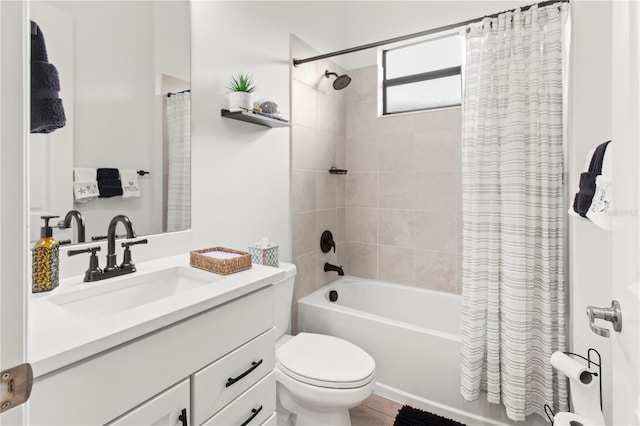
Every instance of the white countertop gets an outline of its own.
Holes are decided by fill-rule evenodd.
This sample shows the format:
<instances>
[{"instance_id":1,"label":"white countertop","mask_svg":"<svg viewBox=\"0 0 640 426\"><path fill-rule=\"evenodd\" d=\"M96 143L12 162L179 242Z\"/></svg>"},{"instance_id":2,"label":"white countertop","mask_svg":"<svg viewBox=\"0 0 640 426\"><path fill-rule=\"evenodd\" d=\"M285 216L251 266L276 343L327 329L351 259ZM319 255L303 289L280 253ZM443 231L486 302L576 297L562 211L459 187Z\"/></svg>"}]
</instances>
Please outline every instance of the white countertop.
<instances>
[{"instance_id":1,"label":"white countertop","mask_svg":"<svg viewBox=\"0 0 640 426\"><path fill-rule=\"evenodd\" d=\"M175 266L189 266L189 253L185 254L136 264L137 272L119 277L88 283L83 282L83 276L72 277L62 280L58 288L51 292L29 295L29 309L27 358L34 370L34 377L38 377L108 349L124 343L267 286L284 278L285 270L258 265L253 265L251 269L225 276L212 274L212 282L202 287L149 303L105 317L91 320L83 318L49 300L56 296L83 289L112 284L118 280Z\"/></svg>"}]
</instances>

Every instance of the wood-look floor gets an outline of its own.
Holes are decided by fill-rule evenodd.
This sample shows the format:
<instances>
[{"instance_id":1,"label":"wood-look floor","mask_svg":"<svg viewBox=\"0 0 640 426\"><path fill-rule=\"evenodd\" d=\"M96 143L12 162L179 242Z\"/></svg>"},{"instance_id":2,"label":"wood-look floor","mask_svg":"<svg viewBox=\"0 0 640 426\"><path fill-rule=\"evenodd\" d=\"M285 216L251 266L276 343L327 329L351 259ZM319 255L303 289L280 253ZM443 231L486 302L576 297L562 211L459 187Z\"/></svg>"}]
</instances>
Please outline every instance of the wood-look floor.
<instances>
[{"instance_id":1,"label":"wood-look floor","mask_svg":"<svg viewBox=\"0 0 640 426\"><path fill-rule=\"evenodd\" d=\"M384 398L375 394L373 394L359 405L350 410L351 426L393 426L394 421L397 413L402 406L402 404Z\"/></svg>"}]
</instances>

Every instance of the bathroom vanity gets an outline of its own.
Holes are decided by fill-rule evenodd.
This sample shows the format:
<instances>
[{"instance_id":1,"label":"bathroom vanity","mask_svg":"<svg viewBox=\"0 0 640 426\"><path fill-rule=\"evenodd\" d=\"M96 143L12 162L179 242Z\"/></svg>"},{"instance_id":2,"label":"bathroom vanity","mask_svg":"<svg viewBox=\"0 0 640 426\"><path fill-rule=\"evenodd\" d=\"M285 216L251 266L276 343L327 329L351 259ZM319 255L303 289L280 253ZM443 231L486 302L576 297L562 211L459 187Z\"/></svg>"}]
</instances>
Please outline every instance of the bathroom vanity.
<instances>
[{"instance_id":1,"label":"bathroom vanity","mask_svg":"<svg viewBox=\"0 0 640 426\"><path fill-rule=\"evenodd\" d=\"M139 264L137 273L96 283L83 283L81 276L62 281L59 290L45 295L33 295L30 302L29 355L35 378L28 410L30 425L68 425L111 424L256 425L275 424L275 356L273 283L285 277L283 270L256 265L249 269L226 277L190 268L187 254Z\"/></svg>"}]
</instances>

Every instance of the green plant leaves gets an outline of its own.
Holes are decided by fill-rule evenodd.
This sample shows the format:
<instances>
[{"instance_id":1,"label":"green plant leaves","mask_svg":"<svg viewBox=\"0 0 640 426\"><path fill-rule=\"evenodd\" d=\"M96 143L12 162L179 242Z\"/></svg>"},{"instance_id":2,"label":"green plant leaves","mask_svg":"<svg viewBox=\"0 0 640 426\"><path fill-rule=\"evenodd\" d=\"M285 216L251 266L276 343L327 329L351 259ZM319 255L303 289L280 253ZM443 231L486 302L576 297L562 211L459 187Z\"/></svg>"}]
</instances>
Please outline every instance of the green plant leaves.
<instances>
[{"instance_id":1,"label":"green plant leaves","mask_svg":"<svg viewBox=\"0 0 640 426\"><path fill-rule=\"evenodd\" d=\"M230 92L245 92L250 93L254 91L256 87L252 79L252 75L239 73L237 76L232 76L232 79L230 83L227 87Z\"/></svg>"}]
</instances>

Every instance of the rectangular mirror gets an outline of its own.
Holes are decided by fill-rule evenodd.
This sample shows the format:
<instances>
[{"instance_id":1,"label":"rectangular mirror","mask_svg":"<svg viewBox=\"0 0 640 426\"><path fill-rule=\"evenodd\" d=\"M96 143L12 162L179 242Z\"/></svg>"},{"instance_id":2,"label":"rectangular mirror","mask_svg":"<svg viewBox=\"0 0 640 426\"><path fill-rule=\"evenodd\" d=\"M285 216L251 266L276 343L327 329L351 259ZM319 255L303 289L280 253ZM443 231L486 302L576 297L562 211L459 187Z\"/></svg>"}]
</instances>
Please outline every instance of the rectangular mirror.
<instances>
[{"instance_id":1,"label":"rectangular mirror","mask_svg":"<svg viewBox=\"0 0 640 426\"><path fill-rule=\"evenodd\" d=\"M42 214L61 216L51 221L54 225L70 211L77 210L84 217L86 242L106 235L109 220L118 213L130 217L138 236L190 229L190 5L189 1L31 1L30 8L32 39L32 131L29 140L30 178L30 240L38 240ZM47 120L48 107L43 97L61 98L66 124L47 133L33 133L35 119L36 126ZM123 195L95 197L121 193L105 183L113 183L113 173L107 173L108 181L90 180L97 169L118 169ZM71 229L54 229L54 236L58 241L70 240L75 245L79 238L76 221L71 221ZM52 69L42 62L54 65L61 85L58 92L37 85L50 84L46 77L36 73Z\"/></svg>"}]
</instances>

